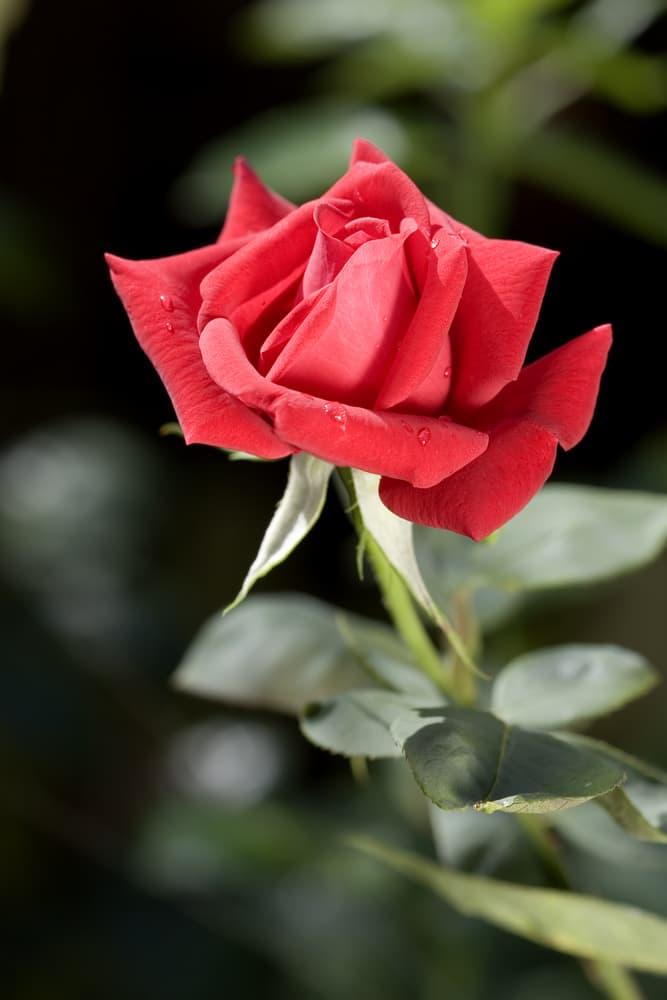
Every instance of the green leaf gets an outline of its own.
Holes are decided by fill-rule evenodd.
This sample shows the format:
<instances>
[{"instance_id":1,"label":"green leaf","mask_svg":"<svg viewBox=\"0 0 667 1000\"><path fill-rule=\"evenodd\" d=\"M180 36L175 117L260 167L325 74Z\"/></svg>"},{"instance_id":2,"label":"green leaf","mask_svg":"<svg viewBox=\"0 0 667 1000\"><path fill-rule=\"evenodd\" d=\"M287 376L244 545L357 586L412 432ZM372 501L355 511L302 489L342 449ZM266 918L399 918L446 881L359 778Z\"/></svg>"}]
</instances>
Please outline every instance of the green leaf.
<instances>
[{"instance_id":1,"label":"green leaf","mask_svg":"<svg viewBox=\"0 0 667 1000\"><path fill-rule=\"evenodd\" d=\"M542 729L552 729L600 716L645 693L657 683L658 675L642 655L617 646L606 645L578 644L560 646L534 651L514 660L501 671L493 684L491 702L492 711L507 722Z\"/></svg>"},{"instance_id":2,"label":"green leaf","mask_svg":"<svg viewBox=\"0 0 667 1000\"><path fill-rule=\"evenodd\" d=\"M488 712L451 706L423 709L399 716L392 726L392 734L402 748L417 783L427 797L442 809L462 809L469 807L488 812L547 812L573 806L610 791L624 780L624 772L620 766L585 748L576 746L548 734L530 731L507 725Z\"/></svg>"},{"instance_id":3,"label":"green leaf","mask_svg":"<svg viewBox=\"0 0 667 1000\"><path fill-rule=\"evenodd\" d=\"M628 833L640 840L658 843L667 843L667 833L663 832L636 807L625 789L618 788L599 798L598 804L605 809L618 825ZM662 816L667 816L667 790L663 789L660 796L662 808L661 816L655 822L659 822ZM649 813L656 802L656 797L650 796L648 801Z\"/></svg>"},{"instance_id":4,"label":"green leaf","mask_svg":"<svg viewBox=\"0 0 667 1000\"><path fill-rule=\"evenodd\" d=\"M413 539L413 526L411 522L397 516L384 505L379 498L378 489L380 477L357 469L351 469L357 503L366 529L384 552L389 561L405 582L416 600L434 621L439 622L441 615L424 582L416 558Z\"/></svg>"},{"instance_id":5,"label":"green leaf","mask_svg":"<svg viewBox=\"0 0 667 1000\"><path fill-rule=\"evenodd\" d=\"M454 871L410 853L391 849L367 837L349 837L347 843L432 889L463 915L480 918L496 926L555 950L579 957L599 960L657 974L667 974L667 921L653 914L635 907L611 902L586 895L556 890L520 886L494 879Z\"/></svg>"},{"instance_id":6,"label":"green leaf","mask_svg":"<svg viewBox=\"0 0 667 1000\"><path fill-rule=\"evenodd\" d=\"M329 480L334 466L307 453L301 452L291 457L286 490L266 531L257 555L248 572L239 593L233 602L226 609L226 613L241 603L257 580L285 560L308 533L319 518L325 500Z\"/></svg>"},{"instance_id":7,"label":"green leaf","mask_svg":"<svg viewBox=\"0 0 667 1000\"><path fill-rule=\"evenodd\" d=\"M667 848L662 840L656 840L653 833L648 836L628 835L634 831L628 826L613 818L610 811L598 806L604 806L607 796L603 796L574 810L566 810L550 816L550 824L565 838L577 848L597 858L606 865L618 867L628 871L634 869L641 872L659 872L664 876L667 872Z\"/></svg>"},{"instance_id":8,"label":"green leaf","mask_svg":"<svg viewBox=\"0 0 667 1000\"><path fill-rule=\"evenodd\" d=\"M626 832L642 840L660 842L667 842L667 773L640 759L606 743L578 734L564 734L563 738L572 745L597 754L600 759L614 765L623 767L626 775L624 787L595 800Z\"/></svg>"},{"instance_id":9,"label":"green leaf","mask_svg":"<svg viewBox=\"0 0 667 1000\"><path fill-rule=\"evenodd\" d=\"M414 704L433 704L433 697L442 702L442 693L414 664L411 654L393 628L382 623L331 608L338 632L345 645L363 665L368 677L379 686L387 690L418 697Z\"/></svg>"},{"instance_id":10,"label":"green leaf","mask_svg":"<svg viewBox=\"0 0 667 1000\"><path fill-rule=\"evenodd\" d=\"M236 704L277 710L295 714L307 703L323 700L348 689L371 687L375 684L380 688L433 691L412 667L409 655L395 639L389 627L346 613L314 598L295 594L280 594L250 597L229 616L214 615L202 628L187 651L174 677L176 687L187 692Z\"/></svg>"},{"instance_id":11,"label":"green leaf","mask_svg":"<svg viewBox=\"0 0 667 1000\"><path fill-rule=\"evenodd\" d=\"M331 752L348 756L362 756L370 758L401 757L401 751L391 733L391 726L401 714L430 703L427 698L419 699L411 695L374 689L349 691L327 701L308 705L302 715L300 722L302 732L312 743ZM442 703L442 697L434 694L430 704Z\"/></svg>"},{"instance_id":12,"label":"green leaf","mask_svg":"<svg viewBox=\"0 0 667 1000\"><path fill-rule=\"evenodd\" d=\"M427 587L439 605L447 607L456 591L487 588L515 591L525 591L588 584L636 569L657 556L667 540L667 497L656 494L557 484L547 486L518 514L488 541L477 543L452 533L417 526L414 534L417 556Z\"/></svg>"}]
</instances>

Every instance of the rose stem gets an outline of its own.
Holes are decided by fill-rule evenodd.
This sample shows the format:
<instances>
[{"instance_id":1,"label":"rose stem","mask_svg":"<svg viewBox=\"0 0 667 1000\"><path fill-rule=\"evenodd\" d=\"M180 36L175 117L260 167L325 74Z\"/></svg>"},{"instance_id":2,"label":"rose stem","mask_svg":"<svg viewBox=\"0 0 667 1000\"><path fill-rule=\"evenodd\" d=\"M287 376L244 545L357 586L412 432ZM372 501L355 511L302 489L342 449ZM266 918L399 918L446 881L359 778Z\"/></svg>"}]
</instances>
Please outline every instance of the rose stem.
<instances>
[{"instance_id":1,"label":"rose stem","mask_svg":"<svg viewBox=\"0 0 667 1000\"><path fill-rule=\"evenodd\" d=\"M643 994L629 971L621 965L601 959L580 959L579 961L589 981L611 1000L643 1000ZM573 891L570 881L559 857L558 850L551 833L539 817L527 814L518 814L516 818L535 848L553 885L562 890Z\"/></svg>"},{"instance_id":2,"label":"rose stem","mask_svg":"<svg viewBox=\"0 0 667 1000\"><path fill-rule=\"evenodd\" d=\"M400 575L390 563L381 547L366 529L356 499L352 477L348 469L337 469L349 498L348 513L371 564L380 590L385 607L399 633L413 654L417 666L427 676L451 699L458 702L464 700L455 683L453 675L448 673L442 658L430 638L408 589Z\"/></svg>"}]
</instances>

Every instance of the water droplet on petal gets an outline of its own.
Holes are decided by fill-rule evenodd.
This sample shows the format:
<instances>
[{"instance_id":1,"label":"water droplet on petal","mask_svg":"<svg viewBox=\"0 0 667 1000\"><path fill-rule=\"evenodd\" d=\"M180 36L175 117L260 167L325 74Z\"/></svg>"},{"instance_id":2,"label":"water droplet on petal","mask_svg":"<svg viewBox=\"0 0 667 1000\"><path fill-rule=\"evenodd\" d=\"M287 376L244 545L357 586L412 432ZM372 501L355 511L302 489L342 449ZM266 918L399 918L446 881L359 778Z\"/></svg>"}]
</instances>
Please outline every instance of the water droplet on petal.
<instances>
[{"instance_id":1,"label":"water droplet on petal","mask_svg":"<svg viewBox=\"0 0 667 1000\"><path fill-rule=\"evenodd\" d=\"M417 438L421 445L424 446L430 442L432 434L429 428L425 427L418 430Z\"/></svg>"},{"instance_id":2,"label":"water droplet on petal","mask_svg":"<svg viewBox=\"0 0 667 1000\"><path fill-rule=\"evenodd\" d=\"M160 304L166 311L171 312L173 311L174 307L173 299L169 295L163 294L160 297Z\"/></svg>"},{"instance_id":3,"label":"water droplet on petal","mask_svg":"<svg viewBox=\"0 0 667 1000\"><path fill-rule=\"evenodd\" d=\"M438 420L445 423L453 421L452 420L452 418L448 415L443 415L445 414L438 416Z\"/></svg>"},{"instance_id":4,"label":"water droplet on petal","mask_svg":"<svg viewBox=\"0 0 667 1000\"><path fill-rule=\"evenodd\" d=\"M436 249L438 247L439 243L439 239L435 236L431 241L431 247L432 249Z\"/></svg>"},{"instance_id":5,"label":"water droplet on petal","mask_svg":"<svg viewBox=\"0 0 667 1000\"><path fill-rule=\"evenodd\" d=\"M339 426L341 430L345 429L347 418L347 412L343 406L335 403L325 403L324 409L329 418Z\"/></svg>"},{"instance_id":6,"label":"water droplet on petal","mask_svg":"<svg viewBox=\"0 0 667 1000\"><path fill-rule=\"evenodd\" d=\"M404 420L400 420L400 424L403 429L407 432L411 434L415 433L414 432L414 429L408 422Z\"/></svg>"},{"instance_id":7,"label":"water droplet on petal","mask_svg":"<svg viewBox=\"0 0 667 1000\"><path fill-rule=\"evenodd\" d=\"M174 327L172 323L170 322L166 322L165 326L166 326L167 331L171 333L174 331Z\"/></svg>"},{"instance_id":8,"label":"water droplet on petal","mask_svg":"<svg viewBox=\"0 0 667 1000\"><path fill-rule=\"evenodd\" d=\"M443 372L443 377L448 379L451 375L451 367L446 367Z\"/></svg>"}]
</instances>

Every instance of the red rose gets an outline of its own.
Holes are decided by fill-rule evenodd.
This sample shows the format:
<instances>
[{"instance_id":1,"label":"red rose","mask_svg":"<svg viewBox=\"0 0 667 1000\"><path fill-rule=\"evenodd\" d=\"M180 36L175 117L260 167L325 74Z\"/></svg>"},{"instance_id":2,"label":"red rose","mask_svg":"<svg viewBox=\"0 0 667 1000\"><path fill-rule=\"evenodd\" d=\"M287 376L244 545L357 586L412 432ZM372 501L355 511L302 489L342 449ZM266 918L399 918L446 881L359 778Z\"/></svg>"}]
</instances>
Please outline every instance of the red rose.
<instances>
[{"instance_id":1,"label":"red rose","mask_svg":"<svg viewBox=\"0 0 667 1000\"><path fill-rule=\"evenodd\" d=\"M388 508L409 520L482 538L508 520L530 500L551 472L558 443L568 449L579 441L589 425L611 337L609 326L598 327L522 369L555 252L518 242L488 239L458 223L427 200L404 173L368 142L357 140L348 172L322 197L296 208L267 189L240 159L227 220L216 244L172 257L135 262L108 256L112 277L139 340L168 388L186 440L241 450L272 460L302 450L340 466L352 466L381 476L380 497Z\"/></svg>"}]
</instances>

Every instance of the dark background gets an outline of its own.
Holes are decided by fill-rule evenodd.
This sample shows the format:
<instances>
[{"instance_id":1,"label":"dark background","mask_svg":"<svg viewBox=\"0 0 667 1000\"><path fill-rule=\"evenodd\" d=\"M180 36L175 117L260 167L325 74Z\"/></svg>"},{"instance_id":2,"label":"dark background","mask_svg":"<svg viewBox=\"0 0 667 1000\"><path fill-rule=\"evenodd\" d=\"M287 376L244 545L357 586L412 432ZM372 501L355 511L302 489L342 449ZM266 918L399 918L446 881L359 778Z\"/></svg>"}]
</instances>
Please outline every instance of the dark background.
<instances>
[{"instance_id":1,"label":"dark background","mask_svg":"<svg viewBox=\"0 0 667 1000\"><path fill-rule=\"evenodd\" d=\"M245 716L239 731L234 713L169 692L168 677L199 624L234 595L282 488L285 465L230 464L217 452L158 437L158 427L172 418L170 403L153 369L137 347L102 260L104 250L135 258L173 254L215 239L217 229L190 226L173 210L173 186L205 142L232 131L262 110L310 95L318 63L273 64L250 59L237 45L233 16L245 4L193 0L178 6L140 0L93 4L77 0L33 0L7 44L0 108L0 252L0 304L4 345L0 541L4 662L0 684L0 762L4 819L0 828L0 881L5 901L3 995L20 1000L95 998L354 995L360 980L367 996L440 996L443 982L459 997L484 997L484 983L502 954L506 972L501 996L547 995L540 976L577 996L590 996L566 965L507 937L456 923L443 907L330 846L331 832L351 824L406 825L398 794L359 793L342 764L308 751L289 722ZM536 337L536 355L601 322L614 323L615 343L592 430L577 450L558 459L558 478L663 491L667 488L664 346L664 248L529 183L517 181L503 235L561 249ZM574 638L625 642L665 666L665 562L579 605L559 609L525 634ZM300 589L349 607L380 613L372 592L355 582L346 521L331 502L313 536L263 587ZM586 132L610 138L658 174L664 169L664 112L638 115L582 98L564 116ZM278 763L263 792L223 774L214 790L182 776L218 747L243 756L248 733ZM664 694L599 730L666 765L663 735ZM664 49L664 19L641 39L646 52ZM396 99L403 115L422 113L416 95Z\"/></svg>"}]
</instances>

